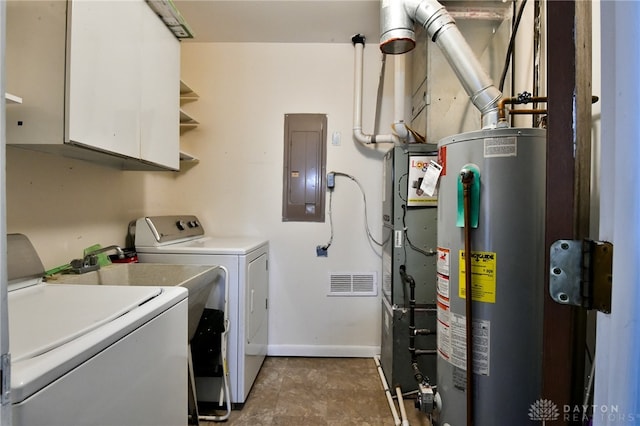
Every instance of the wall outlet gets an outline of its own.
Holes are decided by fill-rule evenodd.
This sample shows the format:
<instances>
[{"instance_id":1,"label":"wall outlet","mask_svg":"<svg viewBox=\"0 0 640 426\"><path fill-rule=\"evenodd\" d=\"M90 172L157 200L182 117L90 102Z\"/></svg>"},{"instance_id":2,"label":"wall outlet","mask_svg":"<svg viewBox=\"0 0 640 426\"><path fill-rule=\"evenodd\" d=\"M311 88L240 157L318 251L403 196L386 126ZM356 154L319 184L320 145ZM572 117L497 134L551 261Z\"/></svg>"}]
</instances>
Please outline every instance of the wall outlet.
<instances>
[{"instance_id":1,"label":"wall outlet","mask_svg":"<svg viewBox=\"0 0 640 426\"><path fill-rule=\"evenodd\" d=\"M332 190L335 186L335 173L331 173L333 172L327 174L327 188Z\"/></svg>"}]
</instances>

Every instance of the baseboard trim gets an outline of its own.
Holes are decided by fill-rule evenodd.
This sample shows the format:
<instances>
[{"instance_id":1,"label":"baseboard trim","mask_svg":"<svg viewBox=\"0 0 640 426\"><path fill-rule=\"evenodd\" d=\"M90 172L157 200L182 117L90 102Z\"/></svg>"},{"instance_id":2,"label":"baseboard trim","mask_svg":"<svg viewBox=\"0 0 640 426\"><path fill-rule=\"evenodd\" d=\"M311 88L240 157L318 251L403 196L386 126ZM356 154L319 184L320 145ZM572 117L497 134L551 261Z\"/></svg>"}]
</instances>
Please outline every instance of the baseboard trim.
<instances>
[{"instance_id":1,"label":"baseboard trim","mask_svg":"<svg viewBox=\"0 0 640 426\"><path fill-rule=\"evenodd\" d=\"M309 357L353 357L366 358L375 356L380 354L380 346L333 346L303 345L268 345L267 356L286 356Z\"/></svg>"}]
</instances>

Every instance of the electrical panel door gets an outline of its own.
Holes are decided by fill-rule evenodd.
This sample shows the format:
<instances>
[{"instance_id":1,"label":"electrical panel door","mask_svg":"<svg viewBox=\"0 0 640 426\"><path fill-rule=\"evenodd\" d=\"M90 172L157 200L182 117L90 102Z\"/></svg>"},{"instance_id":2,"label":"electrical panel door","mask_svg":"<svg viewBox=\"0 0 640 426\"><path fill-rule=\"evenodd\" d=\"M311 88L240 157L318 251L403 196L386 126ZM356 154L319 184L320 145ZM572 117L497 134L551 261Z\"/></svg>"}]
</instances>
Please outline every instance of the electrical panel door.
<instances>
[{"instance_id":1,"label":"electrical panel door","mask_svg":"<svg viewBox=\"0 0 640 426\"><path fill-rule=\"evenodd\" d=\"M326 137L327 117L323 114L285 114L285 143L283 181L283 221L301 221L324 222L324 215L326 160Z\"/></svg>"}]
</instances>

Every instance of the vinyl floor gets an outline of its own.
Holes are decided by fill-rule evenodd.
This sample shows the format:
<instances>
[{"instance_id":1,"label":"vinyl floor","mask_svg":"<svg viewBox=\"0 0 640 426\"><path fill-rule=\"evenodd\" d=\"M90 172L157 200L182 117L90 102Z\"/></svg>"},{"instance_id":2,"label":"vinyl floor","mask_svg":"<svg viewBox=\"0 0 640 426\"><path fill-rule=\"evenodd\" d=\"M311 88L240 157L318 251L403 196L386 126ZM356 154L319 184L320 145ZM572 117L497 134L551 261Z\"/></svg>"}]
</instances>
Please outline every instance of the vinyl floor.
<instances>
[{"instance_id":1,"label":"vinyl floor","mask_svg":"<svg viewBox=\"0 0 640 426\"><path fill-rule=\"evenodd\" d=\"M394 420L373 358L312 358L290 357L267 357L250 393L242 409L233 410L230 417L224 424L236 426L328 426L379 426L394 425ZM429 420L414 408L414 399L405 399L405 405L409 422L411 426L430 426ZM223 423L201 422L202 426L218 425Z\"/></svg>"}]
</instances>

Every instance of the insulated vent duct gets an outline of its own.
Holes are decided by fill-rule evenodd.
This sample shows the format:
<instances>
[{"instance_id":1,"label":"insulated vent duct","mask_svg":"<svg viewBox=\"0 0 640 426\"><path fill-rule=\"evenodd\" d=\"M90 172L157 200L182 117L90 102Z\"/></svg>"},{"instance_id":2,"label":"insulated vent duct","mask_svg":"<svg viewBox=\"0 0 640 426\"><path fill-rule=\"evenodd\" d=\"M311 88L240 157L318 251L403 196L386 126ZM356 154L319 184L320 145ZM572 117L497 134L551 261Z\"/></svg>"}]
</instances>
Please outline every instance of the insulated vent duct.
<instances>
[{"instance_id":1,"label":"insulated vent duct","mask_svg":"<svg viewBox=\"0 0 640 426\"><path fill-rule=\"evenodd\" d=\"M355 273L339 273L335 272L330 274L330 287L328 295L331 296L377 296L377 276L375 272Z\"/></svg>"}]
</instances>

